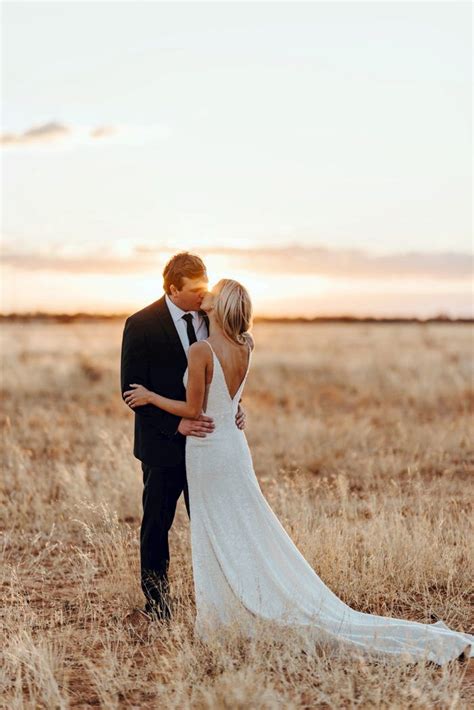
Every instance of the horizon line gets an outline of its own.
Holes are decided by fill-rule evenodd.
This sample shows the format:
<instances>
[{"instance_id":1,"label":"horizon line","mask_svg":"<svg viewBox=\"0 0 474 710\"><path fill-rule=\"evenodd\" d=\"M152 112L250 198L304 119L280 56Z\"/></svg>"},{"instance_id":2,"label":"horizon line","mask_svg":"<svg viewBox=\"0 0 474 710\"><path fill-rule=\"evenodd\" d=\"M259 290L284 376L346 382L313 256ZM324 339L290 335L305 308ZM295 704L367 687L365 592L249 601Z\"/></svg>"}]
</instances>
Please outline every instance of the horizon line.
<instances>
[{"instance_id":1,"label":"horizon line","mask_svg":"<svg viewBox=\"0 0 474 710\"><path fill-rule=\"evenodd\" d=\"M397 322L404 323L427 323L431 322L450 323L474 323L474 316L451 316L441 312L430 316L423 317L414 315L410 316L373 316L369 315L361 316L344 313L337 315L321 315L312 317L304 316L275 316L255 315L252 323L313 323L324 322L393 323ZM113 321L126 320L131 313L114 312L110 313L102 312L79 311L73 312L31 311L10 312L6 313L0 311L0 321L49 321L67 323L82 321Z\"/></svg>"}]
</instances>

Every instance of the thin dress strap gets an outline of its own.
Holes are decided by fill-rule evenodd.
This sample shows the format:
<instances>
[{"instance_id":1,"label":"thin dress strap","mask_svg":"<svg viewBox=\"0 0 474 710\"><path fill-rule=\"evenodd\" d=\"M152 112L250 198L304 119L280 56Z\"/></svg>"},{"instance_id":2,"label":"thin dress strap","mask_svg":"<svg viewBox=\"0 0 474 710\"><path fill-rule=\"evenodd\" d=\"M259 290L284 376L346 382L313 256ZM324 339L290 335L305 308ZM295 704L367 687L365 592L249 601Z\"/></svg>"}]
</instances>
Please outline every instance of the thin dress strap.
<instances>
[{"instance_id":1,"label":"thin dress strap","mask_svg":"<svg viewBox=\"0 0 474 710\"><path fill-rule=\"evenodd\" d=\"M208 340L205 339L201 341L204 342L210 347L211 351L215 354L213 349L211 345Z\"/></svg>"},{"instance_id":2,"label":"thin dress strap","mask_svg":"<svg viewBox=\"0 0 474 710\"><path fill-rule=\"evenodd\" d=\"M250 344L247 340L246 342L249 352L249 359L248 363L250 361L250 357L252 353L252 349ZM213 353L214 355L215 353L210 343L207 339L204 339L200 342L205 342L210 348Z\"/></svg>"}]
</instances>

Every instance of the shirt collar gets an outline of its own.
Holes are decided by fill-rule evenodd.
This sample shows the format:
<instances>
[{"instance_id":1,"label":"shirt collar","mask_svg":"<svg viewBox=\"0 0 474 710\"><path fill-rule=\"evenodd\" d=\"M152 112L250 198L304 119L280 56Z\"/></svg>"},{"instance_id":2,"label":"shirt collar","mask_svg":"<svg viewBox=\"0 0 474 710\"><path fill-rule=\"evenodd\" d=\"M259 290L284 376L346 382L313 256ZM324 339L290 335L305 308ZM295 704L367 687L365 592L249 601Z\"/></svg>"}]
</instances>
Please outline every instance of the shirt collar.
<instances>
[{"instance_id":1,"label":"shirt collar","mask_svg":"<svg viewBox=\"0 0 474 710\"><path fill-rule=\"evenodd\" d=\"M187 313L191 313L194 319L199 315L197 311L185 311L183 310L175 304L173 302L169 297L168 294L165 294L165 299L169 310L171 315L174 322L175 323L180 319Z\"/></svg>"}]
</instances>

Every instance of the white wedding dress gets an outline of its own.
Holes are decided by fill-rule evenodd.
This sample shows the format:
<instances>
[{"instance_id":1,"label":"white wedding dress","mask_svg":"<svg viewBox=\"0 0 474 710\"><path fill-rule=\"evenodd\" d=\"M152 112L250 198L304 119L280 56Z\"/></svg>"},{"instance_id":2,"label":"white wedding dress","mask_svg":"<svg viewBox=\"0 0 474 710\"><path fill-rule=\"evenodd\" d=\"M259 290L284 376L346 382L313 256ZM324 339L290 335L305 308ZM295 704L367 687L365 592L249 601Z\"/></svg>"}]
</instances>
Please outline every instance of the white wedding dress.
<instances>
[{"instance_id":1,"label":"white wedding dress","mask_svg":"<svg viewBox=\"0 0 474 710\"><path fill-rule=\"evenodd\" d=\"M186 463L189 492L192 553L196 606L195 633L204 641L216 632L222 632L227 624L237 624L249 637L255 631L255 619L266 620L302 631L311 641L343 645L349 650L377 655L404 656L413 661L428 660L441 665L462 654L473 656L474 636L449 629L442 621L428 624L359 612L348 606L327 587L298 550L267 502L259 486L245 434L235 425L235 415L250 367L251 352L246 374L235 396L231 398L219 359L206 339L212 351L214 364L212 381L208 387L206 414L214 419L215 430L205 438L188 437L186 444ZM183 381L187 385L187 369Z\"/></svg>"}]
</instances>

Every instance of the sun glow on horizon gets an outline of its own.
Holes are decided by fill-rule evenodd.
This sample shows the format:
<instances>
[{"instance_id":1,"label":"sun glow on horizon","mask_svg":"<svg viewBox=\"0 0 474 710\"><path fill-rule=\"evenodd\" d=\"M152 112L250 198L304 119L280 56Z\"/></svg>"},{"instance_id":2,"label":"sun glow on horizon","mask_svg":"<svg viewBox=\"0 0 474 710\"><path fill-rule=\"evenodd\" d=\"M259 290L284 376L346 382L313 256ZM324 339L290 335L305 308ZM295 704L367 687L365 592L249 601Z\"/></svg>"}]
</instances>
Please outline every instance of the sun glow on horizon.
<instances>
[{"instance_id":1,"label":"sun glow on horizon","mask_svg":"<svg viewBox=\"0 0 474 710\"><path fill-rule=\"evenodd\" d=\"M243 284L249 291L256 316L314 317L320 315L435 315L440 312L469 317L473 314L472 299L469 282L463 280L408 277L376 278L339 277L316 274L263 273L233 266L231 256L215 254L205 256L210 288L222 278L232 278ZM163 293L161 271L168 258L164 253L161 267L141 273L64 273L59 270L42 269L26 273L13 267L3 267L2 313L42 311L54 313L131 313L160 298ZM124 256L128 249L123 245Z\"/></svg>"},{"instance_id":2,"label":"sun glow on horizon","mask_svg":"<svg viewBox=\"0 0 474 710\"><path fill-rule=\"evenodd\" d=\"M331 278L316 274L308 276L294 275L287 275L283 273L267 273L263 274L240 268L233 267L231 259L223 255L210 255L205 258L210 288L222 278L234 279L243 285L249 292L256 310L262 306L266 300L279 300L290 296L295 299L302 298L310 285L312 295L322 295L331 285Z\"/></svg>"}]
</instances>

